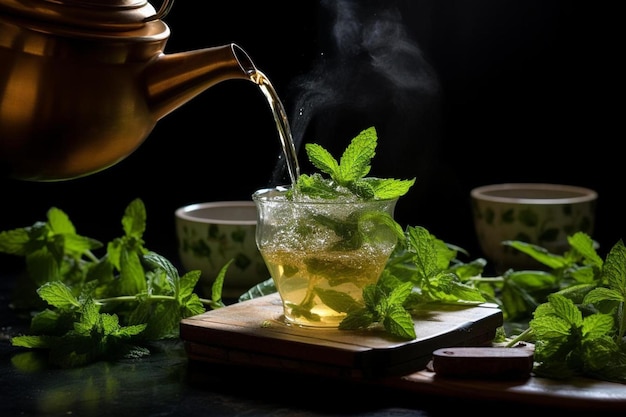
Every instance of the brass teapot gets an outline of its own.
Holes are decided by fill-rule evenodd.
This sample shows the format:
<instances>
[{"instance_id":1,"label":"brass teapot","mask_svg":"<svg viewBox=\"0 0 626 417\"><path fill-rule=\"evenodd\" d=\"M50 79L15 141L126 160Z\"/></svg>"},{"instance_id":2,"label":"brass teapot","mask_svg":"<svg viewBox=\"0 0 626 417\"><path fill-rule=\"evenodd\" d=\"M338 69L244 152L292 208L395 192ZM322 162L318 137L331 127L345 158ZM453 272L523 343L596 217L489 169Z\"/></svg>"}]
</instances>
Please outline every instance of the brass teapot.
<instances>
[{"instance_id":1,"label":"brass teapot","mask_svg":"<svg viewBox=\"0 0 626 417\"><path fill-rule=\"evenodd\" d=\"M164 0L158 11L146 0L0 0L0 175L28 181L60 181L89 175L114 165L134 151L152 131L157 121L215 84L231 79L252 79L257 70L244 50L235 44L231 44L165 55L164 49L170 34L169 27L161 20L171 9L174 0Z\"/></svg>"}]
</instances>

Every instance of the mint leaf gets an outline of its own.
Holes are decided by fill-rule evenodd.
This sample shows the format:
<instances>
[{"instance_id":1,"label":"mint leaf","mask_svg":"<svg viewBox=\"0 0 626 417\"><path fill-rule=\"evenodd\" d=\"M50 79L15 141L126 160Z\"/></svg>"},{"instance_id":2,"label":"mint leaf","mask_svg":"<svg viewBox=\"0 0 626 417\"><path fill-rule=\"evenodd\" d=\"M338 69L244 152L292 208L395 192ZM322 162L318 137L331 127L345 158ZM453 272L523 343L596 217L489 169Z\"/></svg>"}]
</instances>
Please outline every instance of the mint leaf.
<instances>
[{"instance_id":1,"label":"mint leaf","mask_svg":"<svg viewBox=\"0 0 626 417\"><path fill-rule=\"evenodd\" d=\"M597 253L594 242L589 235L583 232L578 232L573 235L568 237L568 242L572 248L582 255L584 260L588 263L599 268L603 268L603 260Z\"/></svg>"},{"instance_id":2,"label":"mint leaf","mask_svg":"<svg viewBox=\"0 0 626 417\"><path fill-rule=\"evenodd\" d=\"M30 241L28 230L27 228L22 228L0 232L0 252L7 254L24 256L28 252L26 245Z\"/></svg>"},{"instance_id":3,"label":"mint leaf","mask_svg":"<svg viewBox=\"0 0 626 417\"><path fill-rule=\"evenodd\" d=\"M339 325L338 330L349 330L364 329L368 327L376 322L375 316L371 309L364 307L352 311L343 319Z\"/></svg>"},{"instance_id":4,"label":"mint leaf","mask_svg":"<svg viewBox=\"0 0 626 417\"><path fill-rule=\"evenodd\" d=\"M319 288L315 288L315 292L317 296L321 299L323 303L337 312L341 313L351 311L361 307L361 304L344 292L337 291L333 290L327 290Z\"/></svg>"},{"instance_id":5,"label":"mint leaf","mask_svg":"<svg viewBox=\"0 0 626 417\"><path fill-rule=\"evenodd\" d=\"M146 226L146 211L143 202L139 199L134 199L127 207L122 220L122 224L125 235L140 238L143 236Z\"/></svg>"},{"instance_id":6,"label":"mint leaf","mask_svg":"<svg viewBox=\"0 0 626 417\"><path fill-rule=\"evenodd\" d=\"M80 303L76 297L72 293L70 287L59 281L53 281L43 284L37 291L41 298L52 306L64 310L70 310L74 308L80 307Z\"/></svg>"},{"instance_id":7,"label":"mint leaf","mask_svg":"<svg viewBox=\"0 0 626 417\"><path fill-rule=\"evenodd\" d=\"M365 178L358 184L368 184L371 188L375 199L380 199L380 200L396 198L405 195L414 184L416 179L407 180L389 179L382 179L370 177L371 178Z\"/></svg>"},{"instance_id":8,"label":"mint leaf","mask_svg":"<svg viewBox=\"0 0 626 417\"><path fill-rule=\"evenodd\" d=\"M16 336L11 339L12 345L14 346L30 348L47 349L52 345L53 337L34 335L25 335L21 336Z\"/></svg>"},{"instance_id":9,"label":"mint leaf","mask_svg":"<svg viewBox=\"0 0 626 417\"><path fill-rule=\"evenodd\" d=\"M55 234L75 234L76 232L75 228L67 215L62 211L55 207L53 207L48 210L47 215L48 221L48 225L51 231Z\"/></svg>"},{"instance_id":10,"label":"mint leaf","mask_svg":"<svg viewBox=\"0 0 626 417\"><path fill-rule=\"evenodd\" d=\"M314 198L334 199L343 196L352 196L364 200L380 200L397 198L407 193L416 180L381 179L367 176L371 169L371 161L374 156L378 138L375 127L370 127L360 132L349 144L342 155L339 162L325 149L317 144L309 143L304 146L311 163L324 174L326 174L331 178L324 178L319 172L312 175L301 174L288 195L291 199L294 190L298 193Z\"/></svg>"},{"instance_id":11,"label":"mint leaf","mask_svg":"<svg viewBox=\"0 0 626 417\"><path fill-rule=\"evenodd\" d=\"M344 152L341 158L338 175L333 177L339 184L344 185L358 180L366 176L370 170L370 160L374 157L377 144L377 133L374 126L362 131L353 139Z\"/></svg>"},{"instance_id":12,"label":"mint leaf","mask_svg":"<svg viewBox=\"0 0 626 417\"><path fill-rule=\"evenodd\" d=\"M318 144L311 143L307 143L305 147L309 160L316 168L334 178L340 175L339 165L336 159L328 151Z\"/></svg>"},{"instance_id":13,"label":"mint leaf","mask_svg":"<svg viewBox=\"0 0 626 417\"><path fill-rule=\"evenodd\" d=\"M609 287L619 292L624 296L626 296L626 248L622 240L619 240L610 250L605 261L603 271L603 280L608 283Z\"/></svg>"},{"instance_id":14,"label":"mint leaf","mask_svg":"<svg viewBox=\"0 0 626 417\"><path fill-rule=\"evenodd\" d=\"M385 329L391 334L401 338L411 340L416 338L414 323L411 314L398 304L392 304L387 308L383 323Z\"/></svg>"},{"instance_id":15,"label":"mint leaf","mask_svg":"<svg viewBox=\"0 0 626 417\"><path fill-rule=\"evenodd\" d=\"M130 295L140 293L146 290L146 276L137 251L127 247L121 247L119 265L119 293L125 295Z\"/></svg>"},{"instance_id":16,"label":"mint leaf","mask_svg":"<svg viewBox=\"0 0 626 417\"><path fill-rule=\"evenodd\" d=\"M541 263L553 269L565 268L572 262L563 256L550 253L544 248L540 246L520 241L505 240L501 243L506 246L510 246L521 252L525 253Z\"/></svg>"},{"instance_id":17,"label":"mint leaf","mask_svg":"<svg viewBox=\"0 0 626 417\"><path fill-rule=\"evenodd\" d=\"M438 272L441 268L439 261L437 246L435 239L425 228L417 226L413 227L407 227L408 243L413 254L413 260L416 272L415 283L419 285Z\"/></svg>"},{"instance_id":18,"label":"mint leaf","mask_svg":"<svg viewBox=\"0 0 626 417\"><path fill-rule=\"evenodd\" d=\"M212 304L213 308L218 308L224 306L222 299L222 290L223 284L227 271L227 270L234 260L231 259L222 267L218 273L218 275L212 285Z\"/></svg>"},{"instance_id":19,"label":"mint leaf","mask_svg":"<svg viewBox=\"0 0 626 417\"><path fill-rule=\"evenodd\" d=\"M57 260L61 260L63 256L71 256L78 259L89 252L90 250L102 247L102 244L98 241L78 235L75 228L66 213L56 207L49 209L47 214L48 220L47 226L48 230L46 240L51 243L47 247L54 254Z\"/></svg>"}]
</instances>

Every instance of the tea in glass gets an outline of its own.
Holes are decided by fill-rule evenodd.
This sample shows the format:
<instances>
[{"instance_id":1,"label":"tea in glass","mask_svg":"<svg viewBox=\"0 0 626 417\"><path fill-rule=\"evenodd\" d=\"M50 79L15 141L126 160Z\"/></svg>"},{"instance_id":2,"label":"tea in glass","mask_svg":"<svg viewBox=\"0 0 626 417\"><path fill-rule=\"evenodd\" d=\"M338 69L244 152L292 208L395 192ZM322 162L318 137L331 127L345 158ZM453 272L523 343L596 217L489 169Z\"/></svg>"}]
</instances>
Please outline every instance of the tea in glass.
<instances>
[{"instance_id":1,"label":"tea in glass","mask_svg":"<svg viewBox=\"0 0 626 417\"><path fill-rule=\"evenodd\" d=\"M392 220L397 199L365 201L354 199L337 199L327 200L302 197L291 199L287 198L287 188L278 187L256 191L253 196L258 212L256 236L257 245L269 270L282 301L286 321L296 325L316 327L338 327L350 309L363 304L363 290L365 286L376 283L397 242L397 235L389 225Z\"/></svg>"}]
</instances>

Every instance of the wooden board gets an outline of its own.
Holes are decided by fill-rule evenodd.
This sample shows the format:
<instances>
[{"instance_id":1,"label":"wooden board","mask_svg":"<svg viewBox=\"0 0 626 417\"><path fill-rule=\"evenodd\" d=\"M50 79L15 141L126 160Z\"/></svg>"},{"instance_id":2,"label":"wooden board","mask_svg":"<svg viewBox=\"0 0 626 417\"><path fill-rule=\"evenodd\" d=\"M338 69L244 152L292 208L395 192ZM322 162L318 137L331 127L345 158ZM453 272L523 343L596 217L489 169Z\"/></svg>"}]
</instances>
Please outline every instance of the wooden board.
<instances>
[{"instance_id":1,"label":"wooden board","mask_svg":"<svg viewBox=\"0 0 626 417\"><path fill-rule=\"evenodd\" d=\"M455 346L483 346L491 344L497 327L503 324L502 312L494 305L468 306L446 305L435 309L429 308L414 317L417 339L409 341L393 338L382 329L351 331L332 329L305 328L286 324L278 294L271 295L239 303L182 320L180 327L180 334L185 343L188 355L193 359L214 362L267 367L283 370L339 377L364 378L408 374L424 368L437 348Z\"/></svg>"},{"instance_id":2,"label":"wooden board","mask_svg":"<svg viewBox=\"0 0 626 417\"><path fill-rule=\"evenodd\" d=\"M382 330L368 331L350 331L307 329L286 325L283 320L281 304L277 294L236 304L182 320L180 330L190 360L262 370L268 368L274 371L326 377L393 390L404 397L419 402L424 394L429 398L440 396L445 400L452 398L506 402L510 407L515 404L543 406L572 411L622 413L626 410L626 385L583 378L577 378L561 381L531 376L510 380L444 377L428 369L434 351L442 347L491 345L496 328L502 324L501 311L492 305L469 307L448 306L439 310L429 311L415 317L415 328L418 338L413 341L399 341L386 336Z\"/></svg>"}]
</instances>

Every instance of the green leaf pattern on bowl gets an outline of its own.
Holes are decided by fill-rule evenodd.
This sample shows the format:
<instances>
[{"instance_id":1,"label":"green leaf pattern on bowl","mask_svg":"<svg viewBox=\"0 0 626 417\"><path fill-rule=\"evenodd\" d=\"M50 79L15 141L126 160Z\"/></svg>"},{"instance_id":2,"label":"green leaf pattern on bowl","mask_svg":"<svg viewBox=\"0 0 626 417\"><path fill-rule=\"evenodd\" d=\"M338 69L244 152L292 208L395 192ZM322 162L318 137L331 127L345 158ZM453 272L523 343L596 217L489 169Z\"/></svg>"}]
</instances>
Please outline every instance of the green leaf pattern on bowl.
<instances>
[{"instance_id":1,"label":"green leaf pattern on bowl","mask_svg":"<svg viewBox=\"0 0 626 417\"><path fill-rule=\"evenodd\" d=\"M203 236L198 234L196 229L183 226L181 239L179 243L179 249L183 254L198 259L203 259L208 262L212 269L219 270L229 259L235 259L230 268L236 268L241 271L252 268L255 260L249 256L250 249L249 245L255 245L254 240L254 235L244 228L238 227L228 232L223 231L219 225L213 224L207 226L206 235ZM257 261L260 265L257 272L263 274L266 270L259 253ZM234 226L228 226L229 230Z\"/></svg>"},{"instance_id":2,"label":"green leaf pattern on bowl","mask_svg":"<svg viewBox=\"0 0 626 417\"><path fill-rule=\"evenodd\" d=\"M531 204L518 207L492 205L482 206L473 201L472 206L478 239L485 242L487 235L497 235L499 238L498 242L506 240L516 240L544 247L551 251L557 252L565 250L567 236L573 235L576 231L581 231L591 235L594 224L592 216L595 210L595 201L591 206L586 208L576 207L570 204L556 205L550 208L547 217L544 213L545 207L534 208ZM521 256L520 252L511 247L498 244L494 247L489 247L487 251L505 253L509 256L514 257Z\"/></svg>"},{"instance_id":3,"label":"green leaf pattern on bowl","mask_svg":"<svg viewBox=\"0 0 626 417\"><path fill-rule=\"evenodd\" d=\"M539 216L534 210L528 209L521 209L517 217L520 222L521 223L528 227L536 227L539 223Z\"/></svg>"}]
</instances>

